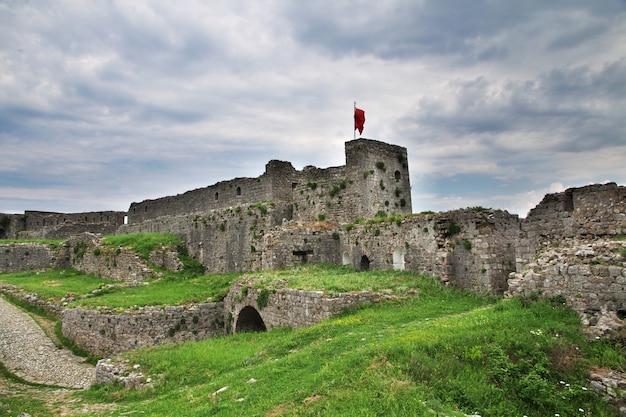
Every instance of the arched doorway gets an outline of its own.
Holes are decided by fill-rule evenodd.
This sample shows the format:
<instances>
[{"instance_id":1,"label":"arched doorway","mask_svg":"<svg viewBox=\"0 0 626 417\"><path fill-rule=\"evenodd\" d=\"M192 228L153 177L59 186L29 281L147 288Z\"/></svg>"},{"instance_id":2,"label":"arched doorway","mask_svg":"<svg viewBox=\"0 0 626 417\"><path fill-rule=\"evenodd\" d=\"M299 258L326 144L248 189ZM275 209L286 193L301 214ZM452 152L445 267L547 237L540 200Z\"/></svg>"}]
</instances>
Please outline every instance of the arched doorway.
<instances>
[{"instance_id":1,"label":"arched doorway","mask_svg":"<svg viewBox=\"0 0 626 417\"><path fill-rule=\"evenodd\" d=\"M262 318L259 313L256 309L250 306L246 306L239 313L235 327L235 333L246 332L263 332L267 330Z\"/></svg>"},{"instance_id":2,"label":"arched doorway","mask_svg":"<svg viewBox=\"0 0 626 417\"><path fill-rule=\"evenodd\" d=\"M364 254L361 258L360 265L360 270L363 271L368 271L370 267L370 262L369 258L365 255Z\"/></svg>"}]
</instances>

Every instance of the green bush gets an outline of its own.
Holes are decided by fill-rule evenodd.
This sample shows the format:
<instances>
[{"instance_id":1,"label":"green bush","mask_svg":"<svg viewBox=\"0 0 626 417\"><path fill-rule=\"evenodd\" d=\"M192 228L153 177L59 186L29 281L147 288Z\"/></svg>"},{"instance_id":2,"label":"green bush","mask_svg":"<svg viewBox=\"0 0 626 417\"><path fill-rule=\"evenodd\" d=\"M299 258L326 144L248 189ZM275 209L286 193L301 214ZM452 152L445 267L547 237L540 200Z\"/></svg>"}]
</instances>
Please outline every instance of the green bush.
<instances>
[{"instance_id":1,"label":"green bush","mask_svg":"<svg viewBox=\"0 0 626 417\"><path fill-rule=\"evenodd\" d=\"M259 293L256 300L258 305L259 309L263 309L268 305L269 297L269 291L267 288L263 288Z\"/></svg>"}]
</instances>

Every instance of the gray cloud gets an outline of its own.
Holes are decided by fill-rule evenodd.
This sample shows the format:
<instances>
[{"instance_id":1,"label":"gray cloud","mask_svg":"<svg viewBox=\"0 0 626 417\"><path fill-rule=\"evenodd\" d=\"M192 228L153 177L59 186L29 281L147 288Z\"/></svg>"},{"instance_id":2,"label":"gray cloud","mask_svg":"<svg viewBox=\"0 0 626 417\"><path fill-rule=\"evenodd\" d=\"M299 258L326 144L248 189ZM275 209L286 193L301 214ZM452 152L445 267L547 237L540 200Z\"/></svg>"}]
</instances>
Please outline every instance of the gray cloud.
<instances>
[{"instance_id":1,"label":"gray cloud","mask_svg":"<svg viewBox=\"0 0 626 417\"><path fill-rule=\"evenodd\" d=\"M244 0L211 2L114 1L82 2L33 0L0 4L0 212L40 209L64 211L126 209L132 201L174 194L234 177L260 175L269 159L291 160L298 169L305 165L330 166L343 164L343 142L352 138L352 100L367 111L364 136L408 146L416 207L448 209L467 204L526 210L519 202L533 198L557 184L569 187L607 179L626 183L625 148L626 46L616 40L626 37L626 4L617 0L498 3L453 1L365 0L316 3Z\"/></svg>"}]
</instances>

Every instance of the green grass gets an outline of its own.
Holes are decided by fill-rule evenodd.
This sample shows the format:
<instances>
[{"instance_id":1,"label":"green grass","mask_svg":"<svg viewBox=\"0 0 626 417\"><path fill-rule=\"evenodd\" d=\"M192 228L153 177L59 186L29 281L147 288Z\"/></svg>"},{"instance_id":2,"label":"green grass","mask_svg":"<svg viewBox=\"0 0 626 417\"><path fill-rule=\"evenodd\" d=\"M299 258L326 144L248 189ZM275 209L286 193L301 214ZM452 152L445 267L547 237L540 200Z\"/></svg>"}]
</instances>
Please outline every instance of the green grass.
<instances>
[{"instance_id":1,"label":"green grass","mask_svg":"<svg viewBox=\"0 0 626 417\"><path fill-rule=\"evenodd\" d=\"M182 247L182 242L179 236L169 233L170 234L148 233L138 233L134 234L109 235L102 238L102 243L107 246L114 247L127 247L133 249L142 259L147 260L149 257L149 253L161 246L170 247Z\"/></svg>"},{"instance_id":2,"label":"green grass","mask_svg":"<svg viewBox=\"0 0 626 417\"><path fill-rule=\"evenodd\" d=\"M0 390L0 416L13 417L23 416L27 410L30 415L47 416L51 415L46 408L44 401L32 395L5 395ZM32 387L33 385L23 380L12 373L0 362L0 381L5 380L11 385L21 384L23 386ZM34 388L26 388L31 390Z\"/></svg>"},{"instance_id":3,"label":"green grass","mask_svg":"<svg viewBox=\"0 0 626 417\"><path fill-rule=\"evenodd\" d=\"M520 300L501 300L442 287L430 278L412 276L421 290L418 297L361 308L306 329L277 329L264 333L251 333L139 350L123 355L154 379L154 389L130 391L114 386L97 386L80 395L89 402L117 402L119 414L141 413L148 416L192 416L209 415L232 416L461 416L475 413L489 417L506 416L615 416L614 412L587 386L586 377L591 366L603 363L624 366L626 356L623 347L602 342L589 342L584 339L577 314L566 308L546 302L525 303Z\"/></svg>"},{"instance_id":4,"label":"green grass","mask_svg":"<svg viewBox=\"0 0 626 417\"><path fill-rule=\"evenodd\" d=\"M355 271L354 267L325 264L312 265L308 264L291 269L242 274L243 278L259 278L256 283L256 287L275 287L282 286L306 290L322 290L331 293L354 291L366 291L387 292L402 294L412 290L416 290L425 283L416 280L417 274L403 271L370 271L366 273ZM432 278L433 284L438 280Z\"/></svg>"},{"instance_id":5,"label":"green grass","mask_svg":"<svg viewBox=\"0 0 626 417\"><path fill-rule=\"evenodd\" d=\"M236 416L460 416L475 414L486 416L615 416L614 412L587 385L586 377L593 366L603 366L625 371L626 353L623 346L603 341L588 341L583 337L578 315L560 303L501 300L494 297L445 287L436 278L397 271L355 272L349 268L324 265L307 265L291 270L246 274L247 278L263 276L259 285L268 288L278 284L296 288L321 289L328 291L376 290L416 296L363 307L305 329L274 329L264 333L248 333L137 350L123 355L132 364L138 364L153 381L153 387L142 391L129 390L117 385L102 385L74 394L75 400L85 405L116 404L116 411L93 415L199 416L209 415ZM227 288L237 274L170 278L134 289L135 293L116 291L79 301L130 304L140 304L140 290L152 292L151 303L158 294L170 300L186 298L181 291L197 292L205 297L204 287ZM11 407L18 403L11 397L1 401ZM59 272L61 282L72 271ZM33 399L32 410L42 406Z\"/></svg>"},{"instance_id":6,"label":"green grass","mask_svg":"<svg viewBox=\"0 0 626 417\"><path fill-rule=\"evenodd\" d=\"M73 269L58 269L56 270L19 272L15 273L0 274L0 282L15 285L30 293L36 293L41 299L48 300L59 300L64 297L73 296L77 297L88 294L97 289L107 284L112 284L116 281L106 280L98 277L87 275Z\"/></svg>"},{"instance_id":7,"label":"green grass","mask_svg":"<svg viewBox=\"0 0 626 417\"><path fill-rule=\"evenodd\" d=\"M137 306L164 305L176 305L205 302L209 300L216 301L222 300L227 293L230 286L239 276L238 274L211 274L195 277L177 279L174 275L160 280L148 282L144 285L135 287L106 288L101 290L98 296L80 299L70 304L70 307L92 307L105 306L122 309Z\"/></svg>"}]
</instances>

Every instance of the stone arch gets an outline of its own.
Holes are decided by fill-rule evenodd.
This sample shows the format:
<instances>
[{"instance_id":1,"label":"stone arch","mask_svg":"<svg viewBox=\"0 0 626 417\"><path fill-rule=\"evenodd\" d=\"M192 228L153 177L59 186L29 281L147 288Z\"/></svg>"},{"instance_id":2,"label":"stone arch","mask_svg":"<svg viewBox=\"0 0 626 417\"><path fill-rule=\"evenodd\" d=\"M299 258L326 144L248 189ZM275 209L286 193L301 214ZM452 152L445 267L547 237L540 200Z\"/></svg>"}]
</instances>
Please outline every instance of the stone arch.
<instances>
[{"instance_id":1,"label":"stone arch","mask_svg":"<svg viewBox=\"0 0 626 417\"><path fill-rule=\"evenodd\" d=\"M342 255L342 265L351 265L351 263L352 263L349 255L347 251L344 251Z\"/></svg>"},{"instance_id":2,"label":"stone arch","mask_svg":"<svg viewBox=\"0 0 626 417\"><path fill-rule=\"evenodd\" d=\"M360 270L363 271L368 271L370 268L370 263L371 263L369 259L366 255L364 255L361 257L360 264Z\"/></svg>"},{"instance_id":3,"label":"stone arch","mask_svg":"<svg viewBox=\"0 0 626 417\"><path fill-rule=\"evenodd\" d=\"M396 270L405 270L405 249L401 247L396 247L393 252L393 269Z\"/></svg>"},{"instance_id":4,"label":"stone arch","mask_svg":"<svg viewBox=\"0 0 626 417\"><path fill-rule=\"evenodd\" d=\"M250 306L245 306L239 313L235 326L235 333L246 332L263 332L267 330L266 326L260 314L254 307Z\"/></svg>"},{"instance_id":5,"label":"stone arch","mask_svg":"<svg viewBox=\"0 0 626 417\"><path fill-rule=\"evenodd\" d=\"M401 172L398 170L396 170L394 174L395 180L397 182L399 182L401 179Z\"/></svg>"},{"instance_id":6,"label":"stone arch","mask_svg":"<svg viewBox=\"0 0 626 417\"><path fill-rule=\"evenodd\" d=\"M239 185L236 189L236 194L237 196L241 196L241 188Z\"/></svg>"}]
</instances>

